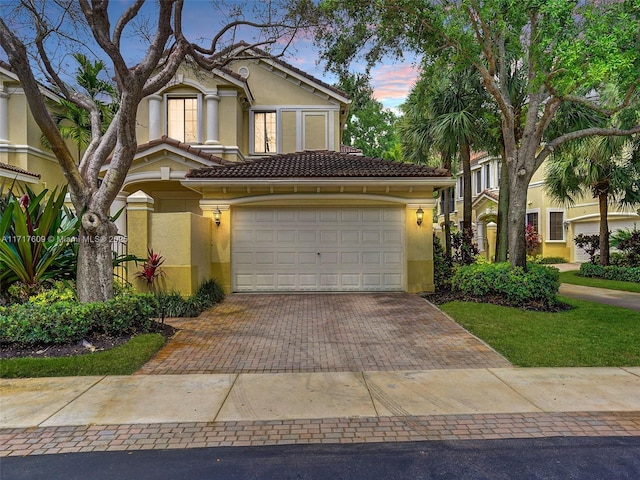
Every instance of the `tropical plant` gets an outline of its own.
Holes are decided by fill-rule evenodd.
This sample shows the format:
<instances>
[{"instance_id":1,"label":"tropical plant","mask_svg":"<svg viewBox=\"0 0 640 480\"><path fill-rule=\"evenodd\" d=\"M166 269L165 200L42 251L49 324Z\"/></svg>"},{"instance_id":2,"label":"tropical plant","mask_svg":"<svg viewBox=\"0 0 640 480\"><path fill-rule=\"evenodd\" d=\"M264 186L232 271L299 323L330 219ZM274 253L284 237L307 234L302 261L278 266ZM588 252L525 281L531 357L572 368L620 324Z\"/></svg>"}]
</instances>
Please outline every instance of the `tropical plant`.
<instances>
[{"instance_id":1,"label":"tropical plant","mask_svg":"<svg viewBox=\"0 0 640 480\"><path fill-rule=\"evenodd\" d=\"M37 195L28 187L24 187L24 194L19 198L11 191L8 195L8 200L0 218L0 284L4 289L9 283L18 282L33 286L49 279L57 279L72 278L75 273L75 258L74 241L78 231L78 219L64 204L67 188L63 187L59 192L55 189L49 194L47 188Z\"/></svg>"},{"instance_id":2,"label":"tropical plant","mask_svg":"<svg viewBox=\"0 0 640 480\"><path fill-rule=\"evenodd\" d=\"M631 206L640 204L640 162L633 161L633 148L637 149L640 144L627 137L590 137L568 145L550 158L545 169L545 191L557 201L569 205L573 205L589 192L598 200L599 210L599 246L600 254L599 261L601 265L608 265L610 253L608 220L609 206Z\"/></svg>"},{"instance_id":3,"label":"tropical plant","mask_svg":"<svg viewBox=\"0 0 640 480\"><path fill-rule=\"evenodd\" d=\"M147 258L142 265L142 270L136 273L136 277L145 281L150 291L155 291L155 283L158 278L164 276L164 272L160 267L164 262L164 258L160 255L153 252L153 249L149 249Z\"/></svg>"},{"instance_id":4,"label":"tropical plant","mask_svg":"<svg viewBox=\"0 0 640 480\"><path fill-rule=\"evenodd\" d=\"M532 224L527 224L526 227L526 233L525 231L527 250L527 255L532 255L539 246L541 242L540 235L536 231Z\"/></svg>"},{"instance_id":5,"label":"tropical plant","mask_svg":"<svg viewBox=\"0 0 640 480\"><path fill-rule=\"evenodd\" d=\"M589 263L596 264L596 255L600 247L600 237L598 234L592 235L579 234L574 238L574 242L576 246L584 251L588 255L590 260Z\"/></svg>"},{"instance_id":6,"label":"tropical plant","mask_svg":"<svg viewBox=\"0 0 640 480\"><path fill-rule=\"evenodd\" d=\"M105 75L105 64L101 61L92 62L84 55L80 53L72 55L79 65L75 77L78 84L86 93L96 105L101 123L102 133L105 133L114 116L118 109L117 92L113 85L100 77ZM85 108L81 107L70 101L63 98L53 109L53 119L62 137L66 139L70 139L77 148L79 159L87 148L92 138L91 128L92 129L90 112ZM49 143L43 134L40 142L50 149Z\"/></svg>"}]
</instances>

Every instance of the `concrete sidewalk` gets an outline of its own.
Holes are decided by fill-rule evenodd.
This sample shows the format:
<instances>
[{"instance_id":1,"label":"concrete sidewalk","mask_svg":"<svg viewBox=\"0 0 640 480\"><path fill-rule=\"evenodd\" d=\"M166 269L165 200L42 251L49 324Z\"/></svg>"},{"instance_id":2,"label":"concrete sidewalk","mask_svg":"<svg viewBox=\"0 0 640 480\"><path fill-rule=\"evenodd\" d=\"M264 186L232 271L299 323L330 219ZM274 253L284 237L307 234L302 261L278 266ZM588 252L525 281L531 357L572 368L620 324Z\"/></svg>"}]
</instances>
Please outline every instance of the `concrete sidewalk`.
<instances>
[{"instance_id":1,"label":"concrete sidewalk","mask_svg":"<svg viewBox=\"0 0 640 480\"><path fill-rule=\"evenodd\" d=\"M562 283L560 287L559 293L566 296L583 300L615 306L640 311L640 293L621 291L609 289L591 287Z\"/></svg>"},{"instance_id":2,"label":"concrete sidewalk","mask_svg":"<svg viewBox=\"0 0 640 480\"><path fill-rule=\"evenodd\" d=\"M512 368L387 372L268 374L175 375L84 377L0 380L0 429L17 428L203 422L228 422L319 419L326 418L369 418L489 414L572 412L640 412L640 367L628 368Z\"/></svg>"}]
</instances>

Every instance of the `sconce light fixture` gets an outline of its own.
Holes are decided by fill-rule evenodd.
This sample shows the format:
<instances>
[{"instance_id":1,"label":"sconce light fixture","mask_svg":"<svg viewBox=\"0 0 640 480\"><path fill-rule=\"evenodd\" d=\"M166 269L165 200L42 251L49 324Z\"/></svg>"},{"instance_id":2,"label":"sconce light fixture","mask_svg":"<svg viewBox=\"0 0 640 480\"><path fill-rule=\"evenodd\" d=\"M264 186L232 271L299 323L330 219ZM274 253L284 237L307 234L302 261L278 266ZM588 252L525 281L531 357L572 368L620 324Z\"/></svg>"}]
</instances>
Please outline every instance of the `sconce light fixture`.
<instances>
[{"instance_id":1,"label":"sconce light fixture","mask_svg":"<svg viewBox=\"0 0 640 480\"><path fill-rule=\"evenodd\" d=\"M569 221L564 221L563 224L565 230L568 230L570 224Z\"/></svg>"},{"instance_id":2,"label":"sconce light fixture","mask_svg":"<svg viewBox=\"0 0 640 480\"><path fill-rule=\"evenodd\" d=\"M420 226L422 225L424 216L424 212L422 208L420 206L419 208L416 212L417 225Z\"/></svg>"},{"instance_id":3,"label":"sconce light fixture","mask_svg":"<svg viewBox=\"0 0 640 480\"><path fill-rule=\"evenodd\" d=\"M214 220L217 226L219 227L221 222L221 212L219 208L217 206L216 209L214 212Z\"/></svg>"}]
</instances>

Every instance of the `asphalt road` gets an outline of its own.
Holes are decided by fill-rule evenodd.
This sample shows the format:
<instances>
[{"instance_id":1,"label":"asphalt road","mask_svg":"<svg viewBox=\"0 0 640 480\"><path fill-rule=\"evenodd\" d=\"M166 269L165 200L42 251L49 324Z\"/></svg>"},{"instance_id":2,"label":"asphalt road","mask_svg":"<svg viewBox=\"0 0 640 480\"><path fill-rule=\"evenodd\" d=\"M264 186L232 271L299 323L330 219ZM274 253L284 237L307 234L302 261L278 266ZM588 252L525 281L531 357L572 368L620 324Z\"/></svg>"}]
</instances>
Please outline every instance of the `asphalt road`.
<instances>
[{"instance_id":1,"label":"asphalt road","mask_svg":"<svg viewBox=\"0 0 640 480\"><path fill-rule=\"evenodd\" d=\"M136 479L208 479L233 480L237 479L284 480L320 479L335 480L453 479L545 479L615 480L640 478L640 437L610 437L570 438L557 438L469 441L294 446L236 447L151 451L86 453L2 458L0 462L0 479L5 480L30 479Z\"/></svg>"}]
</instances>

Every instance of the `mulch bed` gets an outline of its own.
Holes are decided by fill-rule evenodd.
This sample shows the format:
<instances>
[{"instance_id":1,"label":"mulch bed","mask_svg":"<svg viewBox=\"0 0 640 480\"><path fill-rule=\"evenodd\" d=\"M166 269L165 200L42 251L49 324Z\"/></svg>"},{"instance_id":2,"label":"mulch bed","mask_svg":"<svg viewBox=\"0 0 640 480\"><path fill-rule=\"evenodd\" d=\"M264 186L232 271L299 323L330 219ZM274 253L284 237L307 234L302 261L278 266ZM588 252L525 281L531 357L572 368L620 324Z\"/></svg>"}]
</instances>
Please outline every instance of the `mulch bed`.
<instances>
[{"instance_id":1,"label":"mulch bed","mask_svg":"<svg viewBox=\"0 0 640 480\"><path fill-rule=\"evenodd\" d=\"M98 335L90 336L79 342L55 345L31 345L9 344L0 344L0 359L18 358L25 357L41 358L74 356L109 350L110 349L124 344L137 334L131 334L124 336L112 336L104 335ZM148 333L160 333L167 339L171 338L175 333L176 329L167 324L162 324L155 321L153 327Z\"/></svg>"},{"instance_id":2,"label":"mulch bed","mask_svg":"<svg viewBox=\"0 0 640 480\"><path fill-rule=\"evenodd\" d=\"M549 312L559 312L574 309L571 305L566 304L559 301L550 305L546 305L542 303L530 303L523 305L514 305L507 301L502 297L497 296L487 297L480 299L465 295L462 293L442 290L431 293L422 293L421 296L436 305L441 305L445 303L457 300L469 302L484 303L488 303L502 306L506 306L518 308L525 310Z\"/></svg>"}]
</instances>

